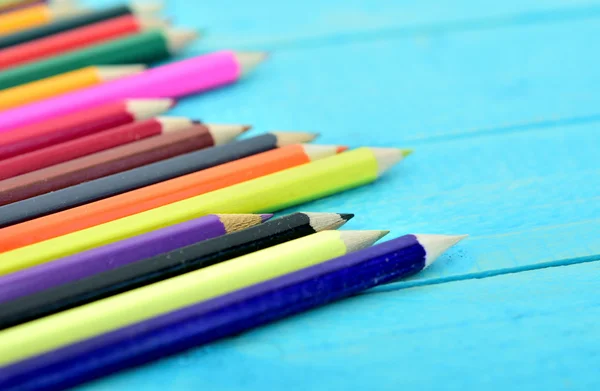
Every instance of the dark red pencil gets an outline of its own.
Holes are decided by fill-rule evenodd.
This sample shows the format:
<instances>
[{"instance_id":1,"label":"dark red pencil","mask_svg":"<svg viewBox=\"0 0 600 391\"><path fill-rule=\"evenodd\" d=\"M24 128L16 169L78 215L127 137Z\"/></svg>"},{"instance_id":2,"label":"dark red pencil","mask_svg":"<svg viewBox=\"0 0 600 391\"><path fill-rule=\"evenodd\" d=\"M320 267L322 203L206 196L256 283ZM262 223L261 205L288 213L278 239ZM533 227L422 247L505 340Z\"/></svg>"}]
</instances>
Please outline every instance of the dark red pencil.
<instances>
[{"instance_id":1,"label":"dark red pencil","mask_svg":"<svg viewBox=\"0 0 600 391\"><path fill-rule=\"evenodd\" d=\"M120 102L107 104L79 111L45 121L13 129L9 131L0 133L0 161L9 158L44 148L115 127L160 115L174 105L174 99L132 99Z\"/></svg>"},{"instance_id":2,"label":"dark red pencil","mask_svg":"<svg viewBox=\"0 0 600 391\"><path fill-rule=\"evenodd\" d=\"M20 155L3 161L0 170L0 180L6 179L61 163L143 139L189 128L195 122L187 118L179 117L159 117L131 123L59 144Z\"/></svg>"}]
</instances>

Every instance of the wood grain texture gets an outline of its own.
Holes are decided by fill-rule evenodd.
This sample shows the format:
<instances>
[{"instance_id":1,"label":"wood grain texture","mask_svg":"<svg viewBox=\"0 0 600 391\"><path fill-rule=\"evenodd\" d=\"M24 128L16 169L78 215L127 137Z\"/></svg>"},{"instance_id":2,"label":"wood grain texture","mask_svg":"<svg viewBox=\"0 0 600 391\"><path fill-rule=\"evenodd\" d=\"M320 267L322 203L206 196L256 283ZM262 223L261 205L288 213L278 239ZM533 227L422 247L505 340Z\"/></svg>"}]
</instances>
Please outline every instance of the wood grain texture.
<instances>
[{"instance_id":1,"label":"wood grain texture","mask_svg":"<svg viewBox=\"0 0 600 391\"><path fill-rule=\"evenodd\" d=\"M415 147L415 153L374 184L286 211L345 211L357 213L346 229L392 229L391 238L410 232L433 233L470 233L471 238L457 246L421 275L378 288L365 295L222 342L79 388L100 391L135 386L146 389L188 389L198 387L217 390L312 389L419 389L504 390L517 384L521 390L584 390L598 388L600 301L597 296L600 261L600 134L599 53L592 49L600 32L600 1L531 0L498 2L349 0L280 2L270 0L209 2L196 6L184 0L172 0L167 7L176 21L186 25L206 27L210 33L187 52L186 56L223 47L272 50L271 57L255 74L237 85L180 102L173 115L192 115L201 106L208 122L253 122L256 132L275 129L300 129L321 131L320 143L380 146Z\"/></svg>"}]
</instances>

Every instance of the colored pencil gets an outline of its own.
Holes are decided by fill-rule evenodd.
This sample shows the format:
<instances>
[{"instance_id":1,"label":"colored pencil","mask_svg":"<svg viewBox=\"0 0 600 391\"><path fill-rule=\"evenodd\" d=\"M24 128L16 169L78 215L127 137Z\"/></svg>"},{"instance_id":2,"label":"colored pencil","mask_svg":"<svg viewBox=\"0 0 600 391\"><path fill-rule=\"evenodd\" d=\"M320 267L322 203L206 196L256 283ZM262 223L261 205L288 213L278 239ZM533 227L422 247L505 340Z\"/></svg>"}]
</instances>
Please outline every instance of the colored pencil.
<instances>
[{"instance_id":1,"label":"colored pencil","mask_svg":"<svg viewBox=\"0 0 600 391\"><path fill-rule=\"evenodd\" d=\"M14 10L29 7L33 5L38 4L45 3L45 0L0 0L0 13L10 12Z\"/></svg>"},{"instance_id":2,"label":"colored pencil","mask_svg":"<svg viewBox=\"0 0 600 391\"><path fill-rule=\"evenodd\" d=\"M74 4L67 2L60 2L55 4L43 4L35 5L22 9L0 14L0 35L5 35L28 29L34 27L44 25L56 20L70 16L81 12Z\"/></svg>"},{"instance_id":3,"label":"colored pencil","mask_svg":"<svg viewBox=\"0 0 600 391\"><path fill-rule=\"evenodd\" d=\"M5 389L59 389L68 388L118 371L140 365L227 337L233 336L250 329L355 295L365 290L417 273L430 265L440 255L463 237L435 235L406 235L401 237L279 277L221 296L152 318L19 362L0 370L0 374L4 379L0 384Z\"/></svg>"},{"instance_id":4,"label":"colored pencil","mask_svg":"<svg viewBox=\"0 0 600 391\"><path fill-rule=\"evenodd\" d=\"M119 102L106 104L79 111L40 123L13 129L13 131L0 133L0 160L9 158L71 140L139 120L143 120L163 113L174 105L175 101L171 99L130 99Z\"/></svg>"},{"instance_id":5,"label":"colored pencil","mask_svg":"<svg viewBox=\"0 0 600 391\"><path fill-rule=\"evenodd\" d=\"M175 250L119 267L113 267L109 270L100 273L86 272L89 277L49 289L0 305L0 329L12 326L98 300L219 263L228 260L325 230L338 229L354 215L331 213L295 213L275 220L269 224L246 229L237 233L200 243L191 244L186 247L180 246ZM12 275L2 278L0 286L9 285L0 289L14 292L24 289L19 284L9 280ZM45 273L45 278L37 283L44 287L55 283L56 273ZM46 264L51 267L55 264L101 250L103 247ZM106 263L107 256L86 260L91 265ZM136 237L104 247L117 246L121 243L133 240ZM70 271L63 267L59 271L68 275ZM44 279L50 279L50 284L46 283ZM28 280L25 285L33 285Z\"/></svg>"},{"instance_id":6,"label":"colored pencil","mask_svg":"<svg viewBox=\"0 0 600 391\"><path fill-rule=\"evenodd\" d=\"M2 162L2 169L0 173L0 180L6 179L69 161L98 152L159 135L175 132L189 128L195 123L191 119L179 117L158 117L128 124L114 128L34 151L7 159ZM45 181L49 177L44 177Z\"/></svg>"},{"instance_id":7,"label":"colored pencil","mask_svg":"<svg viewBox=\"0 0 600 391\"><path fill-rule=\"evenodd\" d=\"M310 141L317 136L311 133L290 133L276 132L262 135L224 145L186 154L142 167L84 183L5 206L0 206L0 228L57 212L147 186L197 171L203 170L290 144ZM0 252L30 244L32 239L38 241L52 230L45 229L39 240L35 236L21 234L31 229L31 224L26 224L5 228L1 231L0 240ZM69 231L73 225L72 221L68 224L60 224ZM38 227L45 225L38 221L32 224Z\"/></svg>"},{"instance_id":8,"label":"colored pencil","mask_svg":"<svg viewBox=\"0 0 600 391\"><path fill-rule=\"evenodd\" d=\"M362 148L289 169L167 205L144 212L20 248L0 254L0 275L6 274L123 239L158 228L182 222L211 213L253 213L272 212L288 207L372 182L385 171L403 158L403 150L388 148ZM0 231L2 235L2 242L12 242L19 239Z\"/></svg>"},{"instance_id":9,"label":"colored pencil","mask_svg":"<svg viewBox=\"0 0 600 391\"><path fill-rule=\"evenodd\" d=\"M182 275L162 281L57 314L30 322L0 332L0 365L4 365L36 355L110 331L205 300L218 296L328 260L369 246L385 235L388 231L324 231Z\"/></svg>"},{"instance_id":10,"label":"colored pencil","mask_svg":"<svg viewBox=\"0 0 600 391\"><path fill-rule=\"evenodd\" d=\"M151 4L133 4L131 5L120 5L100 10L86 12L69 18L58 20L54 22L34 28L18 32L8 35L0 36L0 50L56 34L105 20L129 14L146 15L154 13L161 7Z\"/></svg>"},{"instance_id":11,"label":"colored pencil","mask_svg":"<svg viewBox=\"0 0 600 391\"><path fill-rule=\"evenodd\" d=\"M70 92L79 90L141 72L145 69L145 65L122 65L114 66L88 67L54 76L18 86L6 89L0 91L0 111L13 108Z\"/></svg>"},{"instance_id":12,"label":"colored pencil","mask_svg":"<svg viewBox=\"0 0 600 391\"><path fill-rule=\"evenodd\" d=\"M325 230L337 229L354 216L350 214L323 213L294 213L268 222L258 227L249 228L222 238L188 246L177 251L171 251L155 257L149 256L147 251L141 250L141 254L136 254L137 259L150 258L138 261L135 268L128 266L126 269L121 261L118 266L120 271L117 278L123 280L126 285L122 291L154 282L156 278L163 279L211 265L220 262ZM117 247L140 236L118 242L7 275L0 278L0 303L48 290L79 280L89 280L88 277L96 276L117 268L103 255L106 248ZM138 276L135 280L128 277L134 274Z\"/></svg>"},{"instance_id":13,"label":"colored pencil","mask_svg":"<svg viewBox=\"0 0 600 391\"><path fill-rule=\"evenodd\" d=\"M5 205L78 184L129 170L191 152L217 145L228 143L250 127L243 125L225 125L203 124L197 123L176 132L168 132L162 135L131 143L86 156L22 175L0 181L0 205Z\"/></svg>"},{"instance_id":14,"label":"colored pencil","mask_svg":"<svg viewBox=\"0 0 600 391\"><path fill-rule=\"evenodd\" d=\"M343 151L346 147L314 145L302 145L294 144L261 153L162 182L91 203L39 218L1 231L4 237L27 238L19 241L20 245L30 244L73 232L155 208L276 172L331 156Z\"/></svg>"},{"instance_id":15,"label":"colored pencil","mask_svg":"<svg viewBox=\"0 0 600 391\"><path fill-rule=\"evenodd\" d=\"M86 273L98 272L102 275L106 275L111 271L132 266L142 259L174 251L182 247L201 244L206 240L254 226L268 219L273 215L236 214L238 215L211 215L155 231L75 255L61 260L70 263L71 267L65 271L68 275L73 268L86 269ZM94 301L125 291L130 289L117 290L113 287L109 287L101 296L95 290L89 289L90 297L85 299L80 295L74 295L68 304L68 297L60 292L78 282L73 282L62 286L44 290L38 293L5 303L0 304L0 330ZM94 277L84 278L84 281L95 281ZM58 300L45 300L44 296L48 298L53 297ZM55 276L45 275L52 280ZM157 278L157 282L165 278ZM47 306L42 308L42 302ZM108 289L112 289L112 294Z\"/></svg>"},{"instance_id":16,"label":"colored pencil","mask_svg":"<svg viewBox=\"0 0 600 391\"><path fill-rule=\"evenodd\" d=\"M153 98L160 97L177 98L215 88L232 83L251 71L265 58L264 53L237 53L229 51L224 51L195 57L147 70L143 73L89 88L6 111L0 114L0 132L17 127L45 120L57 116L116 100L136 98Z\"/></svg>"},{"instance_id":17,"label":"colored pencil","mask_svg":"<svg viewBox=\"0 0 600 391\"><path fill-rule=\"evenodd\" d=\"M69 52L103 42L143 31L148 29L166 27L166 23L159 19L148 17L143 17L131 15L127 15L111 19L37 40L0 51L0 70L9 68Z\"/></svg>"},{"instance_id":18,"label":"colored pencil","mask_svg":"<svg viewBox=\"0 0 600 391\"><path fill-rule=\"evenodd\" d=\"M151 63L163 60L178 52L196 38L196 33L188 30L162 29L154 29L127 36L42 60L8 69L0 73L0 89L4 89L85 67L95 65L112 65L136 63Z\"/></svg>"}]
</instances>

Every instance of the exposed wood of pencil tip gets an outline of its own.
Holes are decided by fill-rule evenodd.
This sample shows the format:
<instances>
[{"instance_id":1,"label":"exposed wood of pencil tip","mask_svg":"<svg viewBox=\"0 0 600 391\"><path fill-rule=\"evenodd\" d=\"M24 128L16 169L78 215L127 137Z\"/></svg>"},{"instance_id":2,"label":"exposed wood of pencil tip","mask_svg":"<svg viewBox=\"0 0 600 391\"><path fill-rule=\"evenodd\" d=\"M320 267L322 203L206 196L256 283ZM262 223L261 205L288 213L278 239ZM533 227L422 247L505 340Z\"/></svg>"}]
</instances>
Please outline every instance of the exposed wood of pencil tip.
<instances>
[{"instance_id":1,"label":"exposed wood of pencil tip","mask_svg":"<svg viewBox=\"0 0 600 391\"><path fill-rule=\"evenodd\" d=\"M445 235L423 234L414 234L418 241L426 251L426 258L425 267L427 267L433 263L438 257L451 247L467 237L469 235Z\"/></svg>"},{"instance_id":2,"label":"exposed wood of pencil tip","mask_svg":"<svg viewBox=\"0 0 600 391\"><path fill-rule=\"evenodd\" d=\"M153 117L163 113L175 105L175 100L167 98L158 98L156 99L129 99L125 101L125 104L127 112L134 116L136 120L141 120Z\"/></svg>"},{"instance_id":3,"label":"exposed wood of pencil tip","mask_svg":"<svg viewBox=\"0 0 600 391\"><path fill-rule=\"evenodd\" d=\"M374 155L378 165L378 176L380 176L396 164L412 153L412 150L408 149L390 148L370 148Z\"/></svg>"},{"instance_id":4,"label":"exposed wood of pencil tip","mask_svg":"<svg viewBox=\"0 0 600 391\"><path fill-rule=\"evenodd\" d=\"M146 66L142 64L134 64L130 65L108 66L100 66L96 68L98 75L101 80L105 82L136 74L140 73L146 69Z\"/></svg>"},{"instance_id":5,"label":"exposed wood of pencil tip","mask_svg":"<svg viewBox=\"0 0 600 391\"><path fill-rule=\"evenodd\" d=\"M191 127L196 122L191 119L184 117L157 117L154 119L161 124L162 128L162 134L169 133L184 130Z\"/></svg>"},{"instance_id":6,"label":"exposed wood of pencil tip","mask_svg":"<svg viewBox=\"0 0 600 391\"><path fill-rule=\"evenodd\" d=\"M269 132L276 136L277 140L277 147L280 147L288 145L303 143L307 143L312 141L318 137L319 133L303 132L280 132Z\"/></svg>"},{"instance_id":7,"label":"exposed wood of pencil tip","mask_svg":"<svg viewBox=\"0 0 600 391\"><path fill-rule=\"evenodd\" d=\"M335 155L348 149L346 146L328 145L316 145L304 144L302 146L306 155L308 156L310 161L314 161L318 160Z\"/></svg>"},{"instance_id":8,"label":"exposed wood of pencil tip","mask_svg":"<svg viewBox=\"0 0 600 391\"><path fill-rule=\"evenodd\" d=\"M223 225L227 233L236 232L259 224L267 220L273 216L272 214L217 214L217 216Z\"/></svg>"},{"instance_id":9,"label":"exposed wood of pencil tip","mask_svg":"<svg viewBox=\"0 0 600 391\"><path fill-rule=\"evenodd\" d=\"M348 253L356 251L369 247L383 237L387 235L390 231L386 230L363 230L359 231L340 231L340 238L344 243L346 247Z\"/></svg>"},{"instance_id":10,"label":"exposed wood of pencil tip","mask_svg":"<svg viewBox=\"0 0 600 391\"><path fill-rule=\"evenodd\" d=\"M239 76L244 76L251 72L261 63L269 56L266 52L235 52L235 58L238 63L241 70L241 75Z\"/></svg>"},{"instance_id":11,"label":"exposed wood of pencil tip","mask_svg":"<svg viewBox=\"0 0 600 391\"><path fill-rule=\"evenodd\" d=\"M146 3L147 2L141 3L137 3L135 2L129 5L130 8L133 14L138 15L152 15L160 12L164 7L164 3L159 1L158 2Z\"/></svg>"},{"instance_id":12,"label":"exposed wood of pencil tip","mask_svg":"<svg viewBox=\"0 0 600 391\"><path fill-rule=\"evenodd\" d=\"M306 215L309 219L309 224L315 232L319 232L325 230L335 230L343 226L349 220L354 217L354 214L342 213L322 213L304 212L300 212Z\"/></svg>"},{"instance_id":13,"label":"exposed wood of pencil tip","mask_svg":"<svg viewBox=\"0 0 600 391\"><path fill-rule=\"evenodd\" d=\"M200 36L199 32L194 30L180 29L165 29L164 33L166 37L168 43L169 53L176 53L180 51L189 44L195 40Z\"/></svg>"},{"instance_id":14,"label":"exposed wood of pencil tip","mask_svg":"<svg viewBox=\"0 0 600 391\"><path fill-rule=\"evenodd\" d=\"M68 1L63 2L59 2L48 4L48 9L50 13L54 19L58 19L77 16L80 15L85 14L90 12L89 8L82 6L76 2Z\"/></svg>"},{"instance_id":15,"label":"exposed wood of pencil tip","mask_svg":"<svg viewBox=\"0 0 600 391\"><path fill-rule=\"evenodd\" d=\"M230 142L239 136L243 133L251 129L251 125L233 124L204 124L207 128L213 137L214 145L220 145L225 144Z\"/></svg>"},{"instance_id":16,"label":"exposed wood of pencil tip","mask_svg":"<svg viewBox=\"0 0 600 391\"><path fill-rule=\"evenodd\" d=\"M162 28L165 29L171 25L170 21L157 17L153 15L141 15L136 17L137 23L141 30L146 30L158 28Z\"/></svg>"}]
</instances>

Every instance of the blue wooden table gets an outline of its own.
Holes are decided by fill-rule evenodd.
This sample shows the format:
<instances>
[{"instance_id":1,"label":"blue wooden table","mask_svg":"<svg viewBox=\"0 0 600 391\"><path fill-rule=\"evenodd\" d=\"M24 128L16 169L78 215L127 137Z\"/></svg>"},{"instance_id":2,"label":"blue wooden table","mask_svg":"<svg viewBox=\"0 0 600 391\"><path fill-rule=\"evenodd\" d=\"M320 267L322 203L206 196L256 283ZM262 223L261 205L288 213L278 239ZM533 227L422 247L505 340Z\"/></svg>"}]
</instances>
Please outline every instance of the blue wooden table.
<instances>
[{"instance_id":1,"label":"blue wooden table","mask_svg":"<svg viewBox=\"0 0 600 391\"><path fill-rule=\"evenodd\" d=\"M293 210L353 212L357 215L346 229L392 229L391 238L407 233L470 233L469 237L425 272L409 280L377 288L366 294L232 338L80 387L88 391L136 389L145 390L333 390L472 389L585 390L600 389L600 54L600 1L574 0L435 1L347 0L308 0L293 2L270 0L167 0L167 12L178 25L207 29L207 36L185 53L184 57L224 48L271 51L271 59L243 83L183 101L174 112L213 122L247 122L256 125L252 134L270 130L315 130L322 133L319 143L334 144L413 147L416 153L375 184L300 206Z\"/></svg>"}]
</instances>

